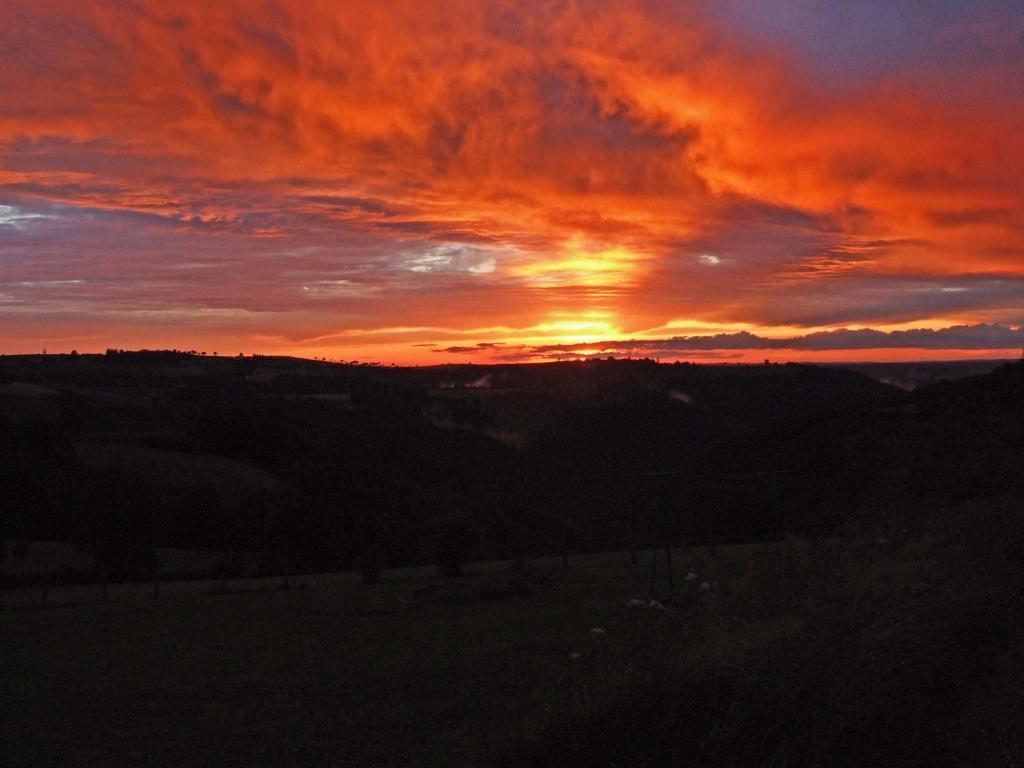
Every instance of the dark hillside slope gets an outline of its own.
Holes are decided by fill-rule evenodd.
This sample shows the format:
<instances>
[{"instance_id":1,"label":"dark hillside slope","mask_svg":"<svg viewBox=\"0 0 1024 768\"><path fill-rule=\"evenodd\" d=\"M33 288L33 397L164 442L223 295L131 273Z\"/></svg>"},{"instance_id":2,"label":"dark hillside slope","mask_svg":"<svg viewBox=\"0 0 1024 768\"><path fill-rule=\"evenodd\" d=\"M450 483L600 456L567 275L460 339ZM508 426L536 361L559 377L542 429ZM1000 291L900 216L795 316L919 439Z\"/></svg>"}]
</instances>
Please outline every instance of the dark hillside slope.
<instances>
[{"instance_id":1,"label":"dark hillside slope","mask_svg":"<svg viewBox=\"0 0 1024 768\"><path fill-rule=\"evenodd\" d=\"M368 548L382 550L386 562L398 565L430 560L440 531L462 528L468 557L504 556L516 553L624 547L627 528L641 541L656 534L650 511L659 509L672 536L693 538L713 515L722 541L778 536L778 512L765 506L762 488L727 489L668 483L655 487L641 478L650 471L713 475L769 467L776 455L751 452L757 436L786 424L792 428L902 403L903 393L854 372L798 365L706 366L607 360L515 366L449 366L415 369L333 364L284 358L220 358L160 351L103 355L0 357L0 479L11 490L3 537L84 540L130 528L138 546L188 546L275 551L309 568L346 567ZM131 501L113 505L110 488L131 488ZM690 527L672 511L686 508Z\"/></svg>"},{"instance_id":2,"label":"dark hillside slope","mask_svg":"<svg viewBox=\"0 0 1024 768\"><path fill-rule=\"evenodd\" d=\"M806 524L803 515L822 515L835 524L838 519L855 519L863 510L900 508L908 512L940 502L1003 496L1024 497L1024 364L1014 362L986 374L922 388L894 404L784 425L765 434L749 448L771 465L788 468L790 480L785 487L795 530Z\"/></svg>"}]
</instances>

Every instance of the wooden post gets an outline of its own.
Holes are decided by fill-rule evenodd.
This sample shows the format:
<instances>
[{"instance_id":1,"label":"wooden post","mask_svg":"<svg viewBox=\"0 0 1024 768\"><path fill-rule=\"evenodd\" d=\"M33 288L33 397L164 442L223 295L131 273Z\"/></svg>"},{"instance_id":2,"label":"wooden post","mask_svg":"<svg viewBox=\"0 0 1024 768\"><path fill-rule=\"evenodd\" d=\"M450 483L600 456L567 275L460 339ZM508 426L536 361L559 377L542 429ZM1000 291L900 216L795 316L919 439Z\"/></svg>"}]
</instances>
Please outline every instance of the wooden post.
<instances>
[{"instance_id":1,"label":"wooden post","mask_svg":"<svg viewBox=\"0 0 1024 768\"><path fill-rule=\"evenodd\" d=\"M221 593L227 593L228 568L228 564L230 553L229 549L225 548L222 561L221 586Z\"/></svg>"},{"instance_id":2,"label":"wooden post","mask_svg":"<svg viewBox=\"0 0 1024 768\"><path fill-rule=\"evenodd\" d=\"M655 597L656 581L657 576L656 569L656 563L658 552L657 544L656 543L652 545L651 554L651 568L649 592L649 598L652 599Z\"/></svg>"},{"instance_id":3,"label":"wooden post","mask_svg":"<svg viewBox=\"0 0 1024 768\"><path fill-rule=\"evenodd\" d=\"M674 583L670 537L666 535L665 550L669 583L670 593L674 595Z\"/></svg>"},{"instance_id":4,"label":"wooden post","mask_svg":"<svg viewBox=\"0 0 1024 768\"><path fill-rule=\"evenodd\" d=\"M153 582L153 599L158 599L160 595L160 571L159 550L154 549Z\"/></svg>"},{"instance_id":5,"label":"wooden post","mask_svg":"<svg viewBox=\"0 0 1024 768\"><path fill-rule=\"evenodd\" d=\"M711 515L705 510L704 516L705 520L705 530L707 538L709 561L714 562L716 555L716 546L715 541L714 526L711 519Z\"/></svg>"},{"instance_id":6,"label":"wooden post","mask_svg":"<svg viewBox=\"0 0 1024 768\"><path fill-rule=\"evenodd\" d=\"M672 540L673 536L676 532L676 526L671 523L676 520L675 509L675 498L670 495L668 503L668 509L665 511L664 522L665 550L670 594L674 595L674 576L672 562Z\"/></svg>"},{"instance_id":7,"label":"wooden post","mask_svg":"<svg viewBox=\"0 0 1024 768\"><path fill-rule=\"evenodd\" d=\"M281 590L289 590L291 587L291 583L292 561L290 555L286 554L283 559L284 563L284 572L282 582L280 586Z\"/></svg>"},{"instance_id":8,"label":"wooden post","mask_svg":"<svg viewBox=\"0 0 1024 768\"><path fill-rule=\"evenodd\" d=\"M636 515L636 508L635 503L631 505L630 513L628 517L628 529L627 533L628 539L628 545L632 564L636 565L637 561L636 548L636 530L637 526Z\"/></svg>"},{"instance_id":9,"label":"wooden post","mask_svg":"<svg viewBox=\"0 0 1024 768\"><path fill-rule=\"evenodd\" d=\"M48 598L50 571L44 553L36 553L39 566L39 571L41 575L42 593L42 605L45 609L48 604Z\"/></svg>"}]
</instances>

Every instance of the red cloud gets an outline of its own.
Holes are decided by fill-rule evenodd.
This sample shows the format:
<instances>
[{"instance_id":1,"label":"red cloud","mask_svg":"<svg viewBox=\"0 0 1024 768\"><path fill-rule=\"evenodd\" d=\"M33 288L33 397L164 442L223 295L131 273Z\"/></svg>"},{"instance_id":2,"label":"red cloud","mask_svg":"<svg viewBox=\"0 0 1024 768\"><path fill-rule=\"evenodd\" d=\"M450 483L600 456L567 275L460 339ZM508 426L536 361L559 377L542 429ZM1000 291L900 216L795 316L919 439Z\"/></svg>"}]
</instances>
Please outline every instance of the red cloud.
<instances>
[{"instance_id":1,"label":"red cloud","mask_svg":"<svg viewBox=\"0 0 1024 768\"><path fill-rule=\"evenodd\" d=\"M970 71L973 85L944 90L922 73L828 89L782 51L744 42L695 4L655 2L428 3L244 2L31 2L12 0L0 8L0 196L27 207L54 204L121 217L113 230L130 236L88 235L89 258L68 261L69 230L51 236L52 271L116 282L125 251L139 306L275 312L274 321L239 322L238 331L285 338L320 337L339 330L389 326L529 328L552 317L606 313L623 333L680 318L749 323L803 323L801 301L842 305L849 280L952 280L984 274L1013 280L1024 273L1024 107L1018 94L998 91L1008 72ZM216 261L248 251L241 284L225 269L185 269L168 285L168 259L186 265L196 249ZM938 305L919 318L994 319L985 312L1018 313L1020 302ZM90 315L108 299L98 287L61 306ZM430 249L446 245L482 249L454 259ZM862 321L885 322L896 311L879 304ZM0 245L10 255L28 253L7 234ZM796 297L789 317L777 311L786 296ZM19 256L21 277L39 268ZM0 288L24 303L26 288Z\"/></svg>"}]
</instances>

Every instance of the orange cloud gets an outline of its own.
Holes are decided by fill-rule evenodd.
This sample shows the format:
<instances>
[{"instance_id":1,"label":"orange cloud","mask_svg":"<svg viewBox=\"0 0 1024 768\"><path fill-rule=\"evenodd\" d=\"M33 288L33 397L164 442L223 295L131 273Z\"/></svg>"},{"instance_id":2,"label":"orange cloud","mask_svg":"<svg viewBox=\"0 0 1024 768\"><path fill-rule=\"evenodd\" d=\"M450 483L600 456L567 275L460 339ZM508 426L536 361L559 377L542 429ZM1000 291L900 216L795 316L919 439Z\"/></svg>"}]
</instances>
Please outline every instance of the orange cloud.
<instances>
[{"instance_id":1,"label":"orange cloud","mask_svg":"<svg viewBox=\"0 0 1024 768\"><path fill-rule=\"evenodd\" d=\"M11 0L0 9L0 204L46 213L37 223L0 230L0 254L17 274L0 287L0 309L25 324L34 305L33 340L71 314L101 333L141 311L180 312L203 335L300 350L305 338L352 346L347 329L403 327L423 328L381 350L395 359L422 358L411 343L445 343L435 329L503 328L521 331L597 315L624 335L681 319L761 328L922 321L1010 321L1024 317L1022 302L1013 295L1024 270L1024 98L998 85L1012 80L1012 66L970 70L971 87L943 88L923 71L830 86L783 47L745 37L702 5L651 0L517 3L456 0L435 3L273 2L35 2ZM72 293L51 281L81 279Z\"/></svg>"}]
</instances>

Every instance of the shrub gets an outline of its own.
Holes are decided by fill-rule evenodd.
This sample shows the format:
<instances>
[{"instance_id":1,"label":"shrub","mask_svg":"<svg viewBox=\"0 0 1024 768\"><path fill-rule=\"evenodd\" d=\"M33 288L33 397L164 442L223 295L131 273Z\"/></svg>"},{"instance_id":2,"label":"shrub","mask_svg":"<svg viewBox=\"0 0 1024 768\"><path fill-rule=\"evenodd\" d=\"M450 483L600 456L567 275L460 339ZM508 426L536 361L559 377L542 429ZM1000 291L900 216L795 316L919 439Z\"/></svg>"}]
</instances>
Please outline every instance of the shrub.
<instances>
[{"instance_id":1,"label":"shrub","mask_svg":"<svg viewBox=\"0 0 1024 768\"><path fill-rule=\"evenodd\" d=\"M436 561L441 575L448 577L458 577L462 575L465 563L471 558L476 549L478 538L478 532L472 520L464 515L454 514L434 519L432 527L435 533Z\"/></svg>"},{"instance_id":2,"label":"shrub","mask_svg":"<svg viewBox=\"0 0 1024 768\"><path fill-rule=\"evenodd\" d=\"M357 559L357 566L361 576L362 583L368 585L379 583L383 566L383 554L380 547L374 543L363 547Z\"/></svg>"}]
</instances>

